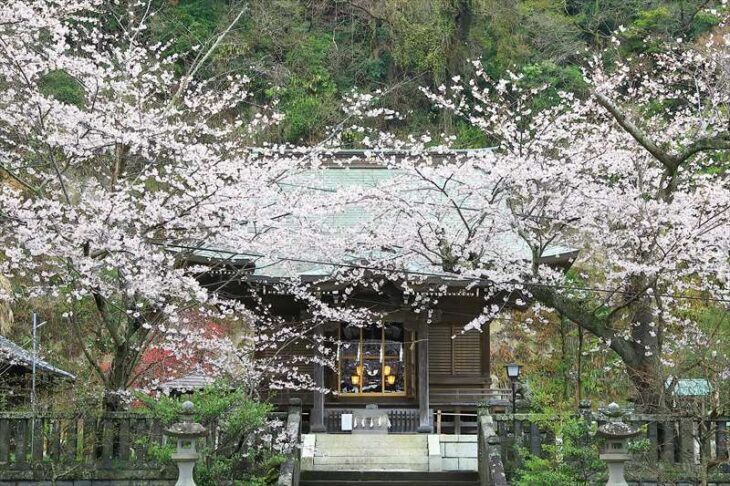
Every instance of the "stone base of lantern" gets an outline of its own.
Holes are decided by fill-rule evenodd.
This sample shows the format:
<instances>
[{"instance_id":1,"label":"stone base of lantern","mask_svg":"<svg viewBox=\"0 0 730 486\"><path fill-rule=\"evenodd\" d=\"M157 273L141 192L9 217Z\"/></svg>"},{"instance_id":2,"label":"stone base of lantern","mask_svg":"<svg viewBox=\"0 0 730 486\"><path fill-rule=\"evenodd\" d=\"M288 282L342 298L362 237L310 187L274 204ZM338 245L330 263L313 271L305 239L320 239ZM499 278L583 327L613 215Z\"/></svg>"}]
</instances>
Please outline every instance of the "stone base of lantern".
<instances>
[{"instance_id":1,"label":"stone base of lantern","mask_svg":"<svg viewBox=\"0 0 730 486\"><path fill-rule=\"evenodd\" d=\"M193 479L193 470L196 463L199 458L199 454L191 452L180 452L172 454L171 458L177 465L179 472L178 479L174 486L195 486L195 483Z\"/></svg>"},{"instance_id":2,"label":"stone base of lantern","mask_svg":"<svg viewBox=\"0 0 730 486\"><path fill-rule=\"evenodd\" d=\"M620 453L603 453L599 457L607 464L609 475L606 486L629 486L625 479L625 464L630 458L630 454Z\"/></svg>"}]
</instances>

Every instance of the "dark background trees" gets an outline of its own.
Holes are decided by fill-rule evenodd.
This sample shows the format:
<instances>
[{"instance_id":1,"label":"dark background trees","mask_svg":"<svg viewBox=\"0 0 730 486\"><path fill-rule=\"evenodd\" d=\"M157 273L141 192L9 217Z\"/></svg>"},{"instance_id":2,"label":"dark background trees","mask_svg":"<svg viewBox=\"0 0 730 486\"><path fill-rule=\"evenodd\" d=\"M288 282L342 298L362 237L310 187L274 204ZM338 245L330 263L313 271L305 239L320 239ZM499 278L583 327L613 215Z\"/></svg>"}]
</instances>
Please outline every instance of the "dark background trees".
<instances>
[{"instance_id":1,"label":"dark background trees","mask_svg":"<svg viewBox=\"0 0 730 486\"><path fill-rule=\"evenodd\" d=\"M182 53L194 45L212 41L243 8L245 12L200 74L222 76L233 71L247 73L254 81L258 102L279 98L286 122L266 136L276 142L311 143L325 138L326 128L341 120L341 98L353 89L369 92L398 85L387 93L387 106L409 115L403 120L390 120L385 128L403 134L429 131L455 135L457 147L483 146L485 139L465 124L436 113L418 92L419 85L435 87L454 76L471 74L469 60L481 58L490 75L498 77L511 70L558 87L575 89L581 83L579 66L586 49L600 49L609 44L611 34L621 27L624 31L626 55L653 48L645 39L695 38L719 23L719 16L707 12L717 2L705 0L507 0L157 0L158 13L151 22L149 34L161 41L173 41L169 49ZM182 58L181 69L195 60ZM357 144L357 134L352 134L352 142Z\"/></svg>"}]
</instances>

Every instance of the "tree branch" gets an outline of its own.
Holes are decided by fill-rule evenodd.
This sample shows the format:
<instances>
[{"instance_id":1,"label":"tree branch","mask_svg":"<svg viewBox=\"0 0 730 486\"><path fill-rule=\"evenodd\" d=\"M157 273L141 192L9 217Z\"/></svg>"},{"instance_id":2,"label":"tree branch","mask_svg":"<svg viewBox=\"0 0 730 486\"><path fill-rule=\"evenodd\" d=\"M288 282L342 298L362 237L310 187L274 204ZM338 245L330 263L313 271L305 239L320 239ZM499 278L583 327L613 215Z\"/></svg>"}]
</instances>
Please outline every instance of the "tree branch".
<instances>
[{"instance_id":1,"label":"tree branch","mask_svg":"<svg viewBox=\"0 0 730 486\"><path fill-rule=\"evenodd\" d=\"M629 119L608 97L601 93L596 92L594 94L599 104L607 110L621 127L628 133L643 147L665 166L670 172L675 172L679 165L676 159L658 146L655 142Z\"/></svg>"},{"instance_id":2,"label":"tree branch","mask_svg":"<svg viewBox=\"0 0 730 486\"><path fill-rule=\"evenodd\" d=\"M528 284L526 288L534 298L544 304L557 310L562 316L566 317L594 335L610 342L610 347L628 364L634 363L639 359L633 346L622 338L618 338L605 319L597 316L592 312L583 307L580 302L565 298L553 288L538 284Z\"/></svg>"},{"instance_id":3,"label":"tree branch","mask_svg":"<svg viewBox=\"0 0 730 486\"><path fill-rule=\"evenodd\" d=\"M175 94L172 99L173 105L183 95L192 79L200 68L207 60L217 48L222 41L238 22L244 13L248 10L246 7L242 7L238 14L222 33L220 33L211 47L201 56L196 59L187 74L183 78L176 93Z\"/></svg>"},{"instance_id":4,"label":"tree branch","mask_svg":"<svg viewBox=\"0 0 730 486\"><path fill-rule=\"evenodd\" d=\"M598 103L608 111L622 128L628 133L643 147L665 166L670 173L675 173L679 166L698 153L703 152L723 150L730 150L730 133L723 133L715 136L702 138L695 141L679 154L674 155L661 148L645 133L630 120L613 101L601 93L594 93Z\"/></svg>"},{"instance_id":5,"label":"tree branch","mask_svg":"<svg viewBox=\"0 0 730 486\"><path fill-rule=\"evenodd\" d=\"M676 157L680 165L682 163L694 155L701 152L726 150L730 150L730 133L724 133L717 136L699 139L692 143L682 152Z\"/></svg>"}]
</instances>

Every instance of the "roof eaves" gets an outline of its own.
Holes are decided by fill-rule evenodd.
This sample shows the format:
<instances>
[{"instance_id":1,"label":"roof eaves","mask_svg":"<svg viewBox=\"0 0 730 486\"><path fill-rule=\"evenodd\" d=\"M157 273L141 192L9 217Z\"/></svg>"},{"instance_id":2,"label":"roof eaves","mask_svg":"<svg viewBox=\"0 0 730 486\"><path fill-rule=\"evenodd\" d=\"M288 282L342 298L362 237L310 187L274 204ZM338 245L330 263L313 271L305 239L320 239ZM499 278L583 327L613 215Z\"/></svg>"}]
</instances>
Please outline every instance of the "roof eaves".
<instances>
[{"instance_id":1,"label":"roof eaves","mask_svg":"<svg viewBox=\"0 0 730 486\"><path fill-rule=\"evenodd\" d=\"M32 369L34 360L32 354L12 341L3 336L0 336L0 359L5 355L11 364L19 365L28 369ZM51 373L71 380L75 380L76 376L52 365L46 361L36 357L35 362L36 368L44 372Z\"/></svg>"}]
</instances>

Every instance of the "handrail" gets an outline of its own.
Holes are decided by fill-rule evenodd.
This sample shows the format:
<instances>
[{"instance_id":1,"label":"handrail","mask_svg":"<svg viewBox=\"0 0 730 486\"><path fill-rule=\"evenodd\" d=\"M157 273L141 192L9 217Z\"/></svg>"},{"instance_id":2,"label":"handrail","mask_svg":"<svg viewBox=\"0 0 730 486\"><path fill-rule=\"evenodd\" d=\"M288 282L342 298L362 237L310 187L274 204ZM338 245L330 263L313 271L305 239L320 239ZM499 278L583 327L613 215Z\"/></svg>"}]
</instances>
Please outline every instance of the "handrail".
<instances>
[{"instance_id":1,"label":"handrail","mask_svg":"<svg viewBox=\"0 0 730 486\"><path fill-rule=\"evenodd\" d=\"M488 413L481 412L478 421L479 425L478 430L478 466L480 486L508 486L503 462L501 457L500 438L495 430L492 418Z\"/></svg>"},{"instance_id":2,"label":"handrail","mask_svg":"<svg viewBox=\"0 0 730 486\"><path fill-rule=\"evenodd\" d=\"M279 477L276 486L298 486L300 478L300 467L299 450L294 450L288 460L280 465ZM302 414L302 403L300 398L291 398L290 405L286 425L286 432L293 441L297 448L301 440Z\"/></svg>"},{"instance_id":3,"label":"handrail","mask_svg":"<svg viewBox=\"0 0 730 486\"><path fill-rule=\"evenodd\" d=\"M446 407L459 404L470 405L478 405L481 403L507 396L506 391L495 389L487 389L476 387L461 386L459 387L442 387L431 389L429 395L429 399L432 405Z\"/></svg>"}]
</instances>

